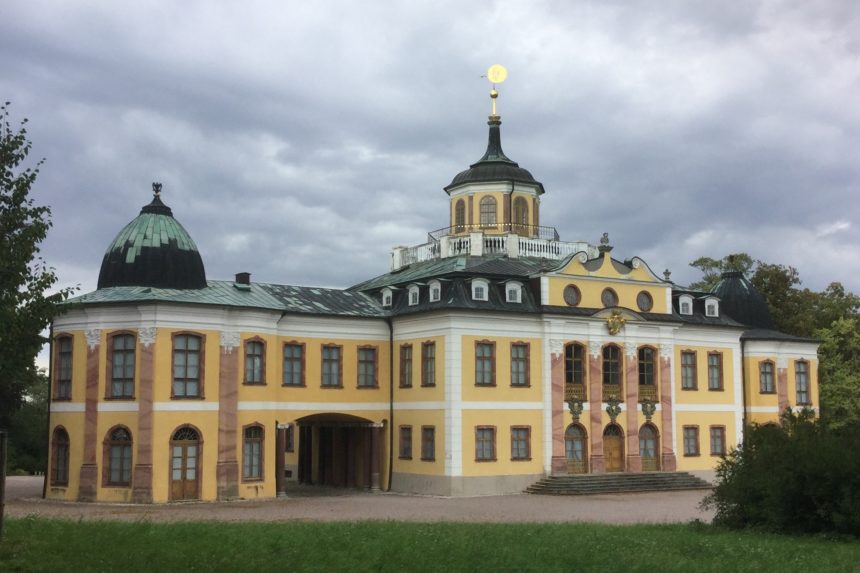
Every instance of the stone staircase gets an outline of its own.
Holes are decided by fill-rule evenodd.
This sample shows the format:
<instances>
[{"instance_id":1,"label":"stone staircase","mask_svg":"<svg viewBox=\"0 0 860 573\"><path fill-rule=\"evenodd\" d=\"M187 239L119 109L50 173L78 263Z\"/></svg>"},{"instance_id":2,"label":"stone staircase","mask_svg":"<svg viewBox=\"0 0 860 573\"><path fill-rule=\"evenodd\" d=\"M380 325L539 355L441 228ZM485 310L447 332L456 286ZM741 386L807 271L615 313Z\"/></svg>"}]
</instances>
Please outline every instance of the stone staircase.
<instances>
[{"instance_id":1,"label":"stone staircase","mask_svg":"<svg viewBox=\"0 0 860 573\"><path fill-rule=\"evenodd\" d=\"M686 472L643 472L639 473L607 473L599 474L555 475L548 476L526 488L526 493L549 495L585 495L618 493L688 490L711 489L711 484Z\"/></svg>"}]
</instances>

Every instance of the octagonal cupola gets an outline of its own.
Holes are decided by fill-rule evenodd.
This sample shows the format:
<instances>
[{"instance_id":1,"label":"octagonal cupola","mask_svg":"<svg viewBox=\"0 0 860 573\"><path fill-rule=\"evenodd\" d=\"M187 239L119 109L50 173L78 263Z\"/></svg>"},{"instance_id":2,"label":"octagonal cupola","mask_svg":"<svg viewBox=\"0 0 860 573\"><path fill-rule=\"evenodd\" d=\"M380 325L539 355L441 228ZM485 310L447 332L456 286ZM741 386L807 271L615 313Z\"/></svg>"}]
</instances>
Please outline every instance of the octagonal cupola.
<instances>
[{"instance_id":1,"label":"octagonal cupola","mask_svg":"<svg viewBox=\"0 0 860 573\"><path fill-rule=\"evenodd\" d=\"M121 230L108 247L103 258L98 281L98 289L125 286L134 286L176 289L198 289L207 287L204 265L196 245L182 225L173 216L172 211L161 199L161 183L153 183L153 200L142 208L139 215Z\"/></svg>"}]
</instances>

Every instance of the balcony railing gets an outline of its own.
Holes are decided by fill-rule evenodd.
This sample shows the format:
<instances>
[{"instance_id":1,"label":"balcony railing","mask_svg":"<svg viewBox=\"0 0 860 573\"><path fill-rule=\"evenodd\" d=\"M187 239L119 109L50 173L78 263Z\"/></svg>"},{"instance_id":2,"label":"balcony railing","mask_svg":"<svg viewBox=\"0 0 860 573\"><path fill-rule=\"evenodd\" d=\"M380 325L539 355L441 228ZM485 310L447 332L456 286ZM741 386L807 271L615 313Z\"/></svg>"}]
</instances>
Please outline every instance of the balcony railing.
<instances>
[{"instance_id":1,"label":"balcony railing","mask_svg":"<svg viewBox=\"0 0 860 573\"><path fill-rule=\"evenodd\" d=\"M644 384L638 386L638 399L640 403L646 400L650 400L651 402L656 403L657 401L657 389L656 385L652 384Z\"/></svg>"},{"instance_id":2,"label":"balcony railing","mask_svg":"<svg viewBox=\"0 0 860 573\"><path fill-rule=\"evenodd\" d=\"M565 384L565 401L569 401L573 400L578 401L587 401L586 393L586 389L584 384L572 384Z\"/></svg>"},{"instance_id":3,"label":"balcony railing","mask_svg":"<svg viewBox=\"0 0 860 573\"><path fill-rule=\"evenodd\" d=\"M614 399L622 402L624 401L624 397L622 393L622 388L621 384L603 384L602 389L602 396L604 402L610 399Z\"/></svg>"},{"instance_id":4,"label":"balcony railing","mask_svg":"<svg viewBox=\"0 0 860 573\"><path fill-rule=\"evenodd\" d=\"M494 224L478 225L468 224L451 226L439 229L428 233L428 241L438 240L445 236L449 236L462 235L474 232L479 232L487 234L500 234L513 233L525 237L554 241L559 241L560 237L557 231L554 227L550 227L511 223L492 223Z\"/></svg>"}]
</instances>

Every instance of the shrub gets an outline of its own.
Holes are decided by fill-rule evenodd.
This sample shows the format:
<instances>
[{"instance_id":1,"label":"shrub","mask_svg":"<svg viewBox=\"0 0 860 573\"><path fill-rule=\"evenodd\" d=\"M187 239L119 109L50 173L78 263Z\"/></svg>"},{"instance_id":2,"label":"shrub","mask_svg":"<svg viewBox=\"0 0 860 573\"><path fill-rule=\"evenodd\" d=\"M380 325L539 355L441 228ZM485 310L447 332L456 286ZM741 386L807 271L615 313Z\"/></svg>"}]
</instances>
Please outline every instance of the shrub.
<instances>
[{"instance_id":1,"label":"shrub","mask_svg":"<svg viewBox=\"0 0 860 573\"><path fill-rule=\"evenodd\" d=\"M860 455L860 427L854 425L831 429L816 421L812 412L793 413L789 410L782 416L780 425L754 425L746 428L743 445L725 458L717 467L717 486L702 504L716 510L714 523L732 528L756 527L776 532L791 533L834 533L860 535Z\"/></svg>"}]
</instances>

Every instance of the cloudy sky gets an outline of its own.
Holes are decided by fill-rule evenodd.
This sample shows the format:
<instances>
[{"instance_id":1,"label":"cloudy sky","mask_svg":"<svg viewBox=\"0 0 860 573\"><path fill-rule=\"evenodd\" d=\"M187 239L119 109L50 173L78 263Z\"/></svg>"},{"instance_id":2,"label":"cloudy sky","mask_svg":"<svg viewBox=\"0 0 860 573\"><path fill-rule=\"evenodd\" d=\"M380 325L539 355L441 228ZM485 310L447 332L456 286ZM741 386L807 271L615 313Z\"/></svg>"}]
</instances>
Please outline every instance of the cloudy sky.
<instances>
[{"instance_id":1,"label":"cloudy sky","mask_svg":"<svg viewBox=\"0 0 860 573\"><path fill-rule=\"evenodd\" d=\"M151 181L164 183L163 199L197 242L210 278L231 278L237 271L251 271L256 281L344 287L387 271L391 246L424 243L427 231L447 226L447 198L441 188L485 151L489 85L481 76L493 62L508 67L508 80L499 87L504 151L545 185L541 223L557 227L563 239L596 241L607 230L619 259L640 255L658 272L668 267L678 283L699 278L688 262L745 250L758 259L797 266L806 286L819 290L834 280L860 292L860 4L855 0L704 2L651 1L467 2L313 2L251 1L120 2L9 0L0 7L0 98L11 101L13 119L28 117L34 159L46 157L34 198L52 206L54 225L43 252L65 284L93 290L105 247L151 197Z\"/></svg>"}]
</instances>

